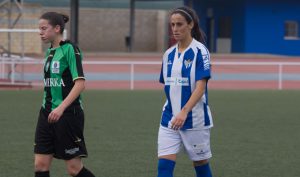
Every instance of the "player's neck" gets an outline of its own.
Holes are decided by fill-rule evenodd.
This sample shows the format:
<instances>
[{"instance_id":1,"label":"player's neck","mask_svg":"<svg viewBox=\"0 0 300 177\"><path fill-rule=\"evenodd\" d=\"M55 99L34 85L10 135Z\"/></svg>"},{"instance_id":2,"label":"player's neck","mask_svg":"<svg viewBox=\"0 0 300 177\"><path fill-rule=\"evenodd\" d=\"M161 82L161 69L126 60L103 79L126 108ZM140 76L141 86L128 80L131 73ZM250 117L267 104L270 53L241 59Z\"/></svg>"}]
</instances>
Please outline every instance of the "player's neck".
<instances>
[{"instance_id":1,"label":"player's neck","mask_svg":"<svg viewBox=\"0 0 300 177\"><path fill-rule=\"evenodd\" d=\"M56 48L60 46L60 42L62 41L62 37L60 36L58 37L57 37L53 40L51 44L52 46L52 48Z\"/></svg>"},{"instance_id":2,"label":"player's neck","mask_svg":"<svg viewBox=\"0 0 300 177\"><path fill-rule=\"evenodd\" d=\"M182 40L178 42L178 49L181 54L188 46L189 46L193 39L190 35L188 38L187 36L187 38Z\"/></svg>"}]
</instances>

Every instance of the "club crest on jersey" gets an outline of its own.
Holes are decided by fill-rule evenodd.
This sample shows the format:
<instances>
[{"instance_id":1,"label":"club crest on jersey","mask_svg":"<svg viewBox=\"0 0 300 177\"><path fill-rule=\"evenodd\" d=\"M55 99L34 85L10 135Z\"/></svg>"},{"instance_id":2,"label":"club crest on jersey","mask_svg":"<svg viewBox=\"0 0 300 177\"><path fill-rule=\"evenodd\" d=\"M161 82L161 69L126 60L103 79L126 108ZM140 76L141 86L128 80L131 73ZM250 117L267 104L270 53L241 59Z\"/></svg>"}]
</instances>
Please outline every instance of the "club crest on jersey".
<instances>
[{"instance_id":1,"label":"club crest on jersey","mask_svg":"<svg viewBox=\"0 0 300 177\"><path fill-rule=\"evenodd\" d=\"M189 60L184 60L184 64L186 68L186 69L191 67L192 61L191 59L187 59Z\"/></svg>"},{"instance_id":2,"label":"club crest on jersey","mask_svg":"<svg viewBox=\"0 0 300 177\"><path fill-rule=\"evenodd\" d=\"M169 65L172 65L172 61L170 60L169 59L167 64Z\"/></svg>"},{"instance_id":3,"label":"club crest on jersey","mask_svg":"<svg viewBox=\"0 0 300 177\"><path fill-rule=\"evenodd\" d=\"M60 64L59 61L53 61L52 63L51 72L54 73L59 73Z\"/></svg>"}]
</instances>

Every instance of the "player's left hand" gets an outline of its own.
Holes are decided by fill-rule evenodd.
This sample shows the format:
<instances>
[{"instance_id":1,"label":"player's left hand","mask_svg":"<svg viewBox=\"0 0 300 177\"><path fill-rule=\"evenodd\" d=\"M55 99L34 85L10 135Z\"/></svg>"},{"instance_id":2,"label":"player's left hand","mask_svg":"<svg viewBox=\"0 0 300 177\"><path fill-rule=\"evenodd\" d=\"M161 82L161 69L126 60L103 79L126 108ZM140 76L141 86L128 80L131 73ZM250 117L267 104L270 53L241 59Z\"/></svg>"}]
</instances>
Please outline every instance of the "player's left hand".
<instances>
[{"instance_id":1,"label":"player's left hand","mask_svg":"<svg viewBox=\"0 0 300 177\"><path fill-rule=\"evenodd\" d=\"M179 130L184 124L187 117L187 113L185 111L181 110L175 117L171 122L171 126L172 124L171 128L175 130Z\"/></svg>"},{"instance_id":2,"label":"player's left hand","mask_svg":"<svg viewBox=\"0 0 300 177\"><path fill-rule=\"evenodd\" d=\"M64 109L60 106L58 107L51 112L48 117L48 122L50 123L54 123L58 121L61 117L64 111Z\"/></svg>"}]
</instances>

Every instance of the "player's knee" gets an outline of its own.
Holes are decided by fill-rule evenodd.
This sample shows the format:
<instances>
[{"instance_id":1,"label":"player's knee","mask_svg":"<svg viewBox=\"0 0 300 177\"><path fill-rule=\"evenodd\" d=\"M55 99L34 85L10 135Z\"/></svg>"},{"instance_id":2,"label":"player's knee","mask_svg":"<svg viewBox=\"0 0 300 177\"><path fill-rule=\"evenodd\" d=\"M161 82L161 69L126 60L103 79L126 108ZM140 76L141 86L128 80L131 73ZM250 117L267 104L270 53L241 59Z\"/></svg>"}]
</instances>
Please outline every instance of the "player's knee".
<instances>
[{"instance_id":1,"label":"player's knee","mask_svg":"<svg viewBox=\"0 0 300 177\"><path fill-rule=\"evenodd\" d=\"M201 166L206 164L209 163L209 160L207 159L204 160L196 161L193 162L194 166Z\"/></svg>"},{"instance_id":2,"label":"player's knee","mask_svg":"<svg viewBox=\"0 0 300 177\"><path fill-rule=\"evenodd\" d=\"M39 172L44 171L49 171L49 168L50 164L48 162L40 160L36 160L38 161L35 161L34 166L36 172L41 171Z\"/></svg>"},{"instance_id":3,"label":"player's knee","mask_svg":"<svg viewBox=\"0 0 300 177\"><path fill-rule=\"evenodd\" d=\"M71 165L67 165L67 171L70 176L76 176L80 171L82 167L83 166L81 166L74 164L69 164Z\"/></svg>"},{"instance_id":4,"label":"player's knee","mask_svg":"<svg viewBox=\"0 0 300 177\"><path fill-rule=\"evenodd\" d=\"M175 166L175 161L167 159L159 159L158 164L158 171L173 171Z\"/></svg>"}]
</instances>

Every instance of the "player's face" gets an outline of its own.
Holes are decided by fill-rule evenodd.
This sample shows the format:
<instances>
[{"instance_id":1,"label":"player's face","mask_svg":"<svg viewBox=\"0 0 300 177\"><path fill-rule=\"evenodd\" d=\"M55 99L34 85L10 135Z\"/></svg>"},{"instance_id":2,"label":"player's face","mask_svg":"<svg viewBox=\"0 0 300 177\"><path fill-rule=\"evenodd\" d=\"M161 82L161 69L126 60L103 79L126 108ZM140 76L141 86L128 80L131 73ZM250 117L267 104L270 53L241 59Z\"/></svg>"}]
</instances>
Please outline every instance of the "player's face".
<instances>
[{"instance_id":1,"label":"player's face","mask_svg":"<svg viewBox=\"0 0 300 177\"><path fill-rule=\"evenodd\" d=\"M42 19L40 19L39 22L39 27L41 39L44 43L50 43L54 41L56 37L60 34L59 31L60 31L60 27L58 26L54 27L50 24L49 24L48 20Z\"/></svg>"},{"instance_id":2,"label":"player's face","mask_svg":"<svg viewBox=\"0 0 300 177\"><path fill-rule=\"evenodd\" d=\"M189 25L188 23L185 18L185 17L178 13L172 14L170 20L172 32L174 37L176 41L180 41L184 40L189 37L191 36L191 31L193 27L193 23L191 22Z\"/></svg>"}]
</instances>

